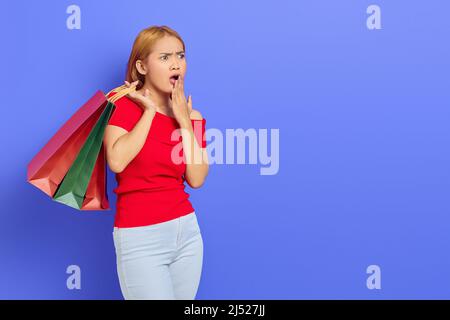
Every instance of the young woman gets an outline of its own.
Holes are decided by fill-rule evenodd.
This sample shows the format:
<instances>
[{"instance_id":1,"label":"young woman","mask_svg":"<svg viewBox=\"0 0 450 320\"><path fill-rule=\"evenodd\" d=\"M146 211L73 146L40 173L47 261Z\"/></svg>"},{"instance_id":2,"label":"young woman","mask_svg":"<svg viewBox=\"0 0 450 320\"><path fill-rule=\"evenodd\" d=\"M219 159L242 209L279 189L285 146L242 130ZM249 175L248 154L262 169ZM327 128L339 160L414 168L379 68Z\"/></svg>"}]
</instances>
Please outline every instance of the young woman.
<instances>
[{"instance_id":1,"label":"young woman","mask_svg":"<svg viewBox=\"0 0 450 320\"><path fill-rule=\"evenodd\" d=\"M194 189L203 185L209 170L205 136L205 120L199 111L192 108L192 98L186 99L184 92L184 79L186 72L185 45L178 33L166 26L152 26L141 31L135 40L128 62L125 87L135 86L135 90L115 102L115 108L105 131L104 142L108 166L115 173L118 186L114 191L117 195L117 201L113 235L120 288L125 299L195 299L201 275L203 256L203 241L195 212L185 188L184 180Z\"/></svg>"}]
</instances>

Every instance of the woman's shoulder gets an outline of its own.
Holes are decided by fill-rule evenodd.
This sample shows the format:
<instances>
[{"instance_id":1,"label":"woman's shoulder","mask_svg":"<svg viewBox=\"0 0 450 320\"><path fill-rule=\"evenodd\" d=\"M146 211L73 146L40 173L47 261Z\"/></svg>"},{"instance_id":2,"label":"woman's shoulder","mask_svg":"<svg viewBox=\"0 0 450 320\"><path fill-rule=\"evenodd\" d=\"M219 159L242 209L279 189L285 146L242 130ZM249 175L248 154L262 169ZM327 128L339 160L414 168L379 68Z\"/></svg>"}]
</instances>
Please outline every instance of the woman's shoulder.
<instances>
[{"instance_id":1,"label":"woman's shoulder","mask_svg":"<svg viewBox=\"0 0 450 320\"><path fill-rule=\"evenodd\" d=\"M127 96L123 96L116 100L114 103L117 107L124 108L129 108L134 109L137 111L143 111L142 109L137 103Z\"/></svg>"}]
</instances>

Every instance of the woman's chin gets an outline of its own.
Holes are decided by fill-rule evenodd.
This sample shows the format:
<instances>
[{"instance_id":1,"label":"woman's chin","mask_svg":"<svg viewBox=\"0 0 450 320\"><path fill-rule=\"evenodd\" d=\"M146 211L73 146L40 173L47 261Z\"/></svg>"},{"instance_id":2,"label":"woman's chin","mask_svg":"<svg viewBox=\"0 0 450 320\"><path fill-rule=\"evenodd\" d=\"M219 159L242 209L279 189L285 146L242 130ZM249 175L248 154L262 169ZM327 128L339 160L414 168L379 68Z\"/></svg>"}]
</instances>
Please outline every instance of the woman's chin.
<instances>
[{"instance_id":1,"label":"woman's chin","mask_svg":"<svg viewBox=\"0 0 450 320\"><path fill-rule=\"evenodd\" d=\"M170 85L169 85L165 87L164 87L162 91L162 92L166 94L171 94L172 92L172 88L174 88Z\"/></svg>"}]
</instances>

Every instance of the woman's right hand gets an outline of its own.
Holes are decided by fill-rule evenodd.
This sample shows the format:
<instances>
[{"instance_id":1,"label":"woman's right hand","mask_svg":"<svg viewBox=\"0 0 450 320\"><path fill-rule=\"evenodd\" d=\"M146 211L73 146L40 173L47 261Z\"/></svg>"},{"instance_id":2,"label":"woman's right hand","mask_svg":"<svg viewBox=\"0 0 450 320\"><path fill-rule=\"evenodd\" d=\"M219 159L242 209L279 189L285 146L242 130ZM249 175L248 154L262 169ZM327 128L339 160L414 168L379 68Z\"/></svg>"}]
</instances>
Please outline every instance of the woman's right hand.
<instances>
[{"instance_id":1,"label":"woman's right hand","mask_svg":"<svg viewBox=\"0 0 450 320\"><path fill-rule=\"evenodd\" d=\"M156 106L154 102L151 98L150 90L146 89L143 93L136 91L131 92L126 95L133 100L141 107L145 110L148 110L152 112L156 112ZM125 81L125 85L128 87L132 87L137 85L138 84L138 80L130 84L128 81Z\"/></svg>"}]
</instances>

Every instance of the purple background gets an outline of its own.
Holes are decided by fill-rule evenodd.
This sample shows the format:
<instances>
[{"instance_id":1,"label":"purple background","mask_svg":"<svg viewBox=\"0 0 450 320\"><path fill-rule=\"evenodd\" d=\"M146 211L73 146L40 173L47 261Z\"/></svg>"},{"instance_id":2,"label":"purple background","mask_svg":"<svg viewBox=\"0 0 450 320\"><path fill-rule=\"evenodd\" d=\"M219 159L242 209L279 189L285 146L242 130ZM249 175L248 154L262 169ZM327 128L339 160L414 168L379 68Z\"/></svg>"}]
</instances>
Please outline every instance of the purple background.
<instances>
[{"instance_id":1,"label":"purple background","mask_svg":"<svg viewBox=\"0 0 450 320\"><path fill-rule=\"evenodd\" d=\"M285 0L275 1L51 1L8 1L1 13L3 36L1 55L3 92L2 99L2 166L0 242L0 299L122 299L116 271L112 233L115 205L115 177L108 168L108 193L112 211L81 212L54 201L26 181L26 165L68 118L98 89L106 91L122 83L128 56L137 32L151 25L167 25L177 30L186 42L188 69L185 93L192 93L194 105L207 120L207 128L221 129L280 128L280 167L277 175L259 175L261 164L214 164L202 189L186 188L195 207L204 240L204 264L197 299L367 299L450 298L450 202L450 158L449 59L450 1L406 1ZM381 6L382 30L367 30L366 9L371 3ZM66 29L67 7L72 4L81 6L81 30ZM381 290L368 290L366 268L373 264L381 266ZM81 290L68 290L66 268L73 263L81 268Z\"/></svg>"}]
</instances>

